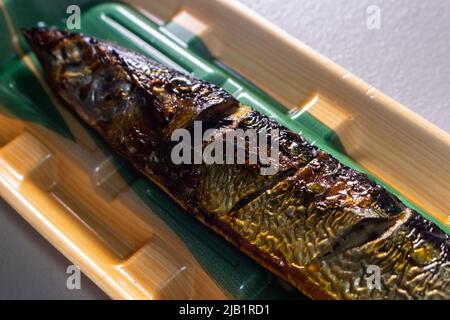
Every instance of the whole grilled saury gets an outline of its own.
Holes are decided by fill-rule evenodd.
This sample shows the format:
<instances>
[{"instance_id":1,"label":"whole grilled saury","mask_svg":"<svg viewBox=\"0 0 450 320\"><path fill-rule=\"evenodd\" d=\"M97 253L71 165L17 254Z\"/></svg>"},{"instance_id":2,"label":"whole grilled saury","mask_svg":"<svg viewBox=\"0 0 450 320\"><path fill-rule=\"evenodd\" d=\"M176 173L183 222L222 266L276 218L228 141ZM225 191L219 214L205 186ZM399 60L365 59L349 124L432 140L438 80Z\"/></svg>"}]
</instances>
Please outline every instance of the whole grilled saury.
<instances>
[{"instance_id":1,"label":"whole grilled saury","mask_svg":"<svg viewBox=\"0 0 450 320\"><path fill-rule=\"evenodd\" d=\"M262 114L242 105L223 89L157 63L146 57L109 43L82 35L51 29L36 28L23 33L40 61L49 83L55 94L103 137L112 149L129 160L136 168L164 190L190 213L268 269L287 281L311 298L330 299L450 299L449 236L435 225L404 205L393 195L364 175L339 163L336 159L305 141L301 136L286 129ZM261 164L174 164L170 157L173 144L170 138L174 130L180 128L192 129L194 121L202 121L204 130L214 128L219 135L238 128L269 132L279 130L279 169L277 174L264 176L260 172Z\"/></svg>"}]
</instances>

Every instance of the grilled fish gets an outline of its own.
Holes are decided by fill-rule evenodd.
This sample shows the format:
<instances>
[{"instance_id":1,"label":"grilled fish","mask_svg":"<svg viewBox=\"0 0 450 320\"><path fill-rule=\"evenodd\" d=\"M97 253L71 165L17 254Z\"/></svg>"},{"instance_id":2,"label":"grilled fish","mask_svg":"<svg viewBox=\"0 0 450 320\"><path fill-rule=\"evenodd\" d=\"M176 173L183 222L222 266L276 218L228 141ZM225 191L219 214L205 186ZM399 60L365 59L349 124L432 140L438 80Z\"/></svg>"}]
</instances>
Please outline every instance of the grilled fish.
<instances>
[{"instance_id":1,"label":"grilled fish","mask_svg":"<svg viewBox=\"0 0 450 320\"><path fill-rule=\"evenodd\" d=\"M40 62L49 84L56 95L88 124L118 153L130 161L135 168L160 187L191 214L210 227L262 265L290 283L311 298L322 299L450 299L450 240L448 235L363 174L345 166L328 154L311 145L301 136L280 125L261 113L243 105L223 89L157 63L146 57L113 44L83 35L52 29L34 28L23 33ZM260 175L261 163L225 164L174 164L170 156L174 144L169 137L178 128L192 129L195 121L202 121L205 130L213 128L217 134L211 140L236 129L278 132L279 152L279 169L275 175Z\"/></svg>"}]
</instances>

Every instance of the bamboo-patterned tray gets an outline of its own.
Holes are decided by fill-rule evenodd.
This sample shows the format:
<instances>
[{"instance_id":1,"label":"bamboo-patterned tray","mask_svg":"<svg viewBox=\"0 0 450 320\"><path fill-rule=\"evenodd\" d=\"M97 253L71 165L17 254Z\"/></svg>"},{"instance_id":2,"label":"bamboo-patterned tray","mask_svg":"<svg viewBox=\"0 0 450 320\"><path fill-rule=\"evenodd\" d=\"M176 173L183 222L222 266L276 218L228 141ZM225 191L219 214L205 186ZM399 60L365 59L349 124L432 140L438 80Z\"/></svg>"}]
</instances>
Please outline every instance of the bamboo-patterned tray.
<instances>
[{"instance_id":1,"label":"bamboo-patterned tray","mask_svg":"<svg viewBox=\"0 0 450 320\"><path fill-rule=\"evenodd\" d=\"M146 1L130 0L125 4L101 3L97 1L51 1L44 7L36 1L0 0L2 11L0 18L0 39L5 45L0 50L0 193L26 220L113 298L153 299L200 298L298 298L303 297L190 217L159 190L124 163L120 162L95 135L58 104L46 86L34 57L18 34L18 28L32 26L42 21L49 25L62 26L67 6L75 3L81 7L83 33L111 40L219 85L247 104L269 114L293 130L302 132L304 136L352 167L366 171L416 209L449 232L450 139L448 135L267 22L233 1L185 0Z\"/></svg>"}]
</instances>

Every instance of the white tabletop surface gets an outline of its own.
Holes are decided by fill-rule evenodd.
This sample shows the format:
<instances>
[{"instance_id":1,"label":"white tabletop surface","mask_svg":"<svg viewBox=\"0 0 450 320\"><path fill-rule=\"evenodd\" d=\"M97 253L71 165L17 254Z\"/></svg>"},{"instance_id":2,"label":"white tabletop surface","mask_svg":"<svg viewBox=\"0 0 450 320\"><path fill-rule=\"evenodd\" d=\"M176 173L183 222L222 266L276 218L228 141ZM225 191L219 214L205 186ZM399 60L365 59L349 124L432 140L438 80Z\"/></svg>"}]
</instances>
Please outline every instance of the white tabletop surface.
<instances>
[{"instance_id":1,"label":"white tabletop surface","mask_svg":"<svg viewBox=\"0 0 450 320\"><path fill-rule=\"evenodd\" d=\"M401 102L422 116L450 133L450 18L450 0L433 1L402 0L239 0L310 46L390 96ZM66 270L70 263L52 247L19 216L16 212L0 199L0 298L25 298L102 299L107 297L83 275L81 290L67 290L66 285ZM370 30L367 26L367 19L373 17L367 14L367 8L371 5L376 5L380 13L380 29Z\"/></svg>"},{"instance_id":2,"label":"white tabletop surface","mask_svg":"<svg viewBox=\"0 0 450 320\"><path fill-rule=\"evenodd\" d=\"M246 5L306 44L393 98L402 103L423 117L450 133L450 0L321 0L238 0ZM368 28L367 25L373 26L374 9L379 9L380 28Z\"/></svg>"}]
</instances>

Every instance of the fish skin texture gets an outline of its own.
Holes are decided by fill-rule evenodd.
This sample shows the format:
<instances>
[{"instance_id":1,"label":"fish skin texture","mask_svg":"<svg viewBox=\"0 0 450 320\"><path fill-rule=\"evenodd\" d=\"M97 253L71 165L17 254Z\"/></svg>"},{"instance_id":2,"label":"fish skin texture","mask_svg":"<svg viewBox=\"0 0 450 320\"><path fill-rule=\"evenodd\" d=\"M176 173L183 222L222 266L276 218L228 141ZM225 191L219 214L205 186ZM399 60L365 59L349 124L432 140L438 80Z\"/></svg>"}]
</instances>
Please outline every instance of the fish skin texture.
<instances>
[{"instance_id":1,"label":"fish skin texture","mask_svg":"<svg viewBox=\"0 0 450 320\"><path fill-rule=\"evenodd\" d=\"M450 299L450 238L437 226L406 206L393 195L364 175L348 167L266 116L241 104L223 89L157 63L146 57L113 44L86 36L53 29L35 28L22 32L40 61L48 82L56 95L107 142L113 150L130 161L137 169L160 187L189 212L265 267L290 283L310 298L323 299ZM279 130L279 171L274 176L260 175L261 164L189 164L174 165L170 156L174 143L169 139L175 129L193 130L193 121L202 121L204 129L215 128L217 133L206 145L230 131L236 129L274 130ZM379 282L369 282L374 266L379 272Z\"/></svg>"}]
</instances>

